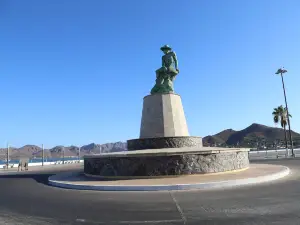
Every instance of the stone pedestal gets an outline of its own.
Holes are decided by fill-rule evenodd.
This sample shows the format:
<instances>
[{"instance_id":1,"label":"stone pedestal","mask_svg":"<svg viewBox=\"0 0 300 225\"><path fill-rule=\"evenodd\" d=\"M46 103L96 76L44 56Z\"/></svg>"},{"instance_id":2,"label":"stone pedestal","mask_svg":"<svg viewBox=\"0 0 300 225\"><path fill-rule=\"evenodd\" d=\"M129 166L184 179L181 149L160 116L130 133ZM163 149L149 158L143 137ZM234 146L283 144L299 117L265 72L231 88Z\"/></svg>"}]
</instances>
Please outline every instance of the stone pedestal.
<instances>
[{"instance_id":1,"label":"stone pedestal","mask_svg":"<svg viewBox=\"0 0 300 225\"><path fill-rule=\"evenodd\" d=\"M152 149L132 151L126 152L106 153L99 155L84 156L84 171L85 175L101 178L125 177L127 176L134 177L138 176L153 177L161 176L184 175L197 174L214 173L244 169L248 167L249 165L248 153L249 149L219 148L201 147L203 148L195 147L191 148Z\"/></svg>"},{"instance_id":2,"label":"stone pedestal","mask_svg":"<svg viewBox=\"0 0 300 225\"><path fill-rule=\"evenodd\" d=\"M182 104L181 97L175 94L156 94L152 95L149 95L144 98L142 116L140 132L140 139L149 138L164 137L189 136L189 134L185 116Z\"/></svg>"},{"instance_id":3,"label":"stone pedestal","mask_svg":"<svg viewBox=\"0 0 300 225\"><path fill-rule=\"evenodd\" d=\"M197 137L189 136L187 124L180 95L175 94L155 94L144 97L142 116L140 131L140 139L127 140L127 147L129 151L133 150L152 149L170 148L193 147L202 147L202 137Z\"/></svg>"}]
</instances>

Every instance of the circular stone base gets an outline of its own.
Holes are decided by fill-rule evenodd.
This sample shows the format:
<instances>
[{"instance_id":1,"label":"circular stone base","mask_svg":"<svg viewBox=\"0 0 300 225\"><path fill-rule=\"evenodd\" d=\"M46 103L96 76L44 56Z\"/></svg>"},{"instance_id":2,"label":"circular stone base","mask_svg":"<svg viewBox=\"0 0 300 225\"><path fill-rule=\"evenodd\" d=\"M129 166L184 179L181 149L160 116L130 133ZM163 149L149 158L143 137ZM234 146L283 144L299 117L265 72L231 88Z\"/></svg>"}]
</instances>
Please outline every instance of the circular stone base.
<instances>
[{"instance_id":1,"label":"circular stone base","mask_svg":"<svg viewBox=\"0 0 300 225\"><path fill-rule=\"evenodd\" d=\"M215 173L243 169L249 167L248 149L211 148L207 147L203 147L201 148L196 148L160 149L122 152L97 155L88 155L84 157L84 174L102 177L123 176L154 176L184 175L210 173Z\"/></svg>"},{"instance_id":2,"label":"circular stone base","mask_svg":"<svg viewBox=\"0 0 300 225\"><path fill-rule=\"evenodd\" d=\"M193 147L202 147L202 139L201 137L189 136L177 136L175 137L167 137L147 138L137 139L127 140L127 147L128 151L134 150L153 149L172 148Z\"/></svg>"},{"instance_id":3,"label":"circular stone base","mask_svg":"<svg viewBox=\"0 0 300 225\"><path fill-rule=\"evenodd\" d=\"M258 164L251 164L249 168L239 171L226 172L221 174L213 174L195 175L181 176L169 178L143 179L127 180L126 179L122 180L100 181L85 176L81 173L64 173L51 176L48 180L50 185L58 187L81 190L117 191L166 191L179 190L202 189L223 188L244 185L263 183L281 178L289 174L290 170L286 167L278 165Z\"/></svg>"}]
</instances>

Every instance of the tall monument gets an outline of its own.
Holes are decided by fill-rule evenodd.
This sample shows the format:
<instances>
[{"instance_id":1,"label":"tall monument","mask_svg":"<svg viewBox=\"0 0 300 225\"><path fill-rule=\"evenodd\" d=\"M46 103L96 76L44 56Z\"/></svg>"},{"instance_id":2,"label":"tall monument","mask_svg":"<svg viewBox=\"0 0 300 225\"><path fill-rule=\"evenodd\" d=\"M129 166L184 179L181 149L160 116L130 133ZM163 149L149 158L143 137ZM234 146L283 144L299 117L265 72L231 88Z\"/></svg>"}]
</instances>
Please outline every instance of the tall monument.
<instances>
[{"instance_id":1,"label":"tall monument","mask_svg":"<svg viewBox=\"0 0 300 225\"><path fill-rule=\"evenodd\" d=\"M174 93L173 83L175 78L179 73L177 57L175 53L170 46L166 45L160 48L164 54L162 57L162 66L156 70L156 79L155 84L151 91L151 94L144 97L139 139L128 140L127 145L128 151L87 156L84 159L84 174L87 176L97 177L101 179L120 177L147 177L151 177L175 175L183 175L209 173L215 173L247 168L249 166L248 149L235 149L202 147L202 137L193 136L189 136L188 128L180 95Z\"/></svg>"},{"instance_id":2,"label":"tall monument","mask_svg":"<svg viewBox=\"0 0 300 225\"><path fill-rule=\"evenodd\" d=\"M195 146L202 147L202 139L199 137L190 137L181 99L180 95L174 93L173 83L175 78L179 73L178 62L176 54L169 45L165 45L160 48L164 54L162 57L162 66L156 70L156 79L155 84L151 91L150 95L144 97L140 133L140 139L136 139L127 141L129 150L160 148L162 148L194 147Z\"/></svg>"}]
</instances>

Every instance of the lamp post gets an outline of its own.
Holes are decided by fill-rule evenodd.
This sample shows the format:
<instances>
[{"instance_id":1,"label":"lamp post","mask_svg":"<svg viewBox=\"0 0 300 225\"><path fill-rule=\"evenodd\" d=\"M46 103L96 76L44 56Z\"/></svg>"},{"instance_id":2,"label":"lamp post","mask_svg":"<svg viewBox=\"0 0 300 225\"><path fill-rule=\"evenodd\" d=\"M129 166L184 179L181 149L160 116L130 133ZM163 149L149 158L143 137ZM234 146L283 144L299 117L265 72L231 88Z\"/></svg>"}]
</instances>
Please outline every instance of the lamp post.
<instances>
[{"instance_id":1,"label":"lamp post","mask_svg":"<svg viewBox=\"0 0 300 225\"><path fill-rule=\"evenodd\" d=\"M42 166L44 166L44 145L42 143Z\"/></svg>"},{"instance_id":2,"label":"lamp post","mask_svg":"<svg viewBox=\"0 0 300 225\"><path fill-rule=\"evenodd\" d=\"M9 152L9 145L7 142L7 158L6 159L7 163L6 161L7 167L6 166L7 170L9 166L9 157L10 159Z\"/></svg>"},{"instance_id":3,"label":"lamp post","mask_svg":"<svg viewBox=\"0 0 300 225\"><path fill-rule=\"evenodd\" d=\"M63 145L62 149L63 159L63 164L65 164L65 149Z\"/></svg>"},{"instance_id":4,"label":"lamp post","mask_svg":"<svg viewBox=\"0 0 300 225\"><path fill-rule=\"evenodd\" d=\"M283 75L283 74L287 72L287 70L283 67L279 69L278 69L276 73L274 74L280 74L281 76L282 84L284 95L286 108L287 114L287 120L289 128L289 140L291 145L292 157L296 156L294 154L294 153L292 137L291 131L291 127L290 123L288 107L286 95L284 82Z\"/></svg>"},{"instance_id":5,"label":"lamp post","mask_svg":"<svg viewBox=\"0 0 300 225\"><path fill-rule=\"evenodd\" d=\"M79 145L78 154L78 160L80 163L80 153L81 147Z\"/></svg>"}]
</instances>

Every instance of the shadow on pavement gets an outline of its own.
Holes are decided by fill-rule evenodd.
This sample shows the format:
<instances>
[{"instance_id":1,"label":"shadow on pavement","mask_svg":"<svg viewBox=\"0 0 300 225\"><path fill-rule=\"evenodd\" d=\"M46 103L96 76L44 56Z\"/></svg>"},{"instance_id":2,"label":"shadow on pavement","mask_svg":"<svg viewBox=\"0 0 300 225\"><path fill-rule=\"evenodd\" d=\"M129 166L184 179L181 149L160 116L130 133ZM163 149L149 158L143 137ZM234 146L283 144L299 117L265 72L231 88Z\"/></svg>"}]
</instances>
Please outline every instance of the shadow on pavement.
<instances>
[{"instance_id":1,"label":"shadow on pavement","mask_svg":"<svg viewBox=\"0 0 300 225\"><path fill-rule=\"evenodd\" d=\"M41 183L47 185L48 185L48 177L53 175L57 173L48 173L42 174L38 173L34 174L30 173L32 174L20 174L4 175L0 175L0 179L4 178L5 179L34 179L36 182Z\"/></svg>"},{"instance_id":2,"label":"shadow on pavement","mask_svg":"<svg viewBox=\"0 0 300 225\"><path fill-rule=\"evenodd\" d=\"M50 176L61 173L66 172L65 168L61 170L53 171L19 171L21 172L15 171L11 171L10 173L6 174L0 174L0 179L32 179L39 183L40 183L44 184L48 186L48 180L49 176ZM80 169L71 170L74 172L81 171Z\"/></svg>"}]
</instances>

